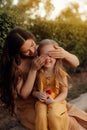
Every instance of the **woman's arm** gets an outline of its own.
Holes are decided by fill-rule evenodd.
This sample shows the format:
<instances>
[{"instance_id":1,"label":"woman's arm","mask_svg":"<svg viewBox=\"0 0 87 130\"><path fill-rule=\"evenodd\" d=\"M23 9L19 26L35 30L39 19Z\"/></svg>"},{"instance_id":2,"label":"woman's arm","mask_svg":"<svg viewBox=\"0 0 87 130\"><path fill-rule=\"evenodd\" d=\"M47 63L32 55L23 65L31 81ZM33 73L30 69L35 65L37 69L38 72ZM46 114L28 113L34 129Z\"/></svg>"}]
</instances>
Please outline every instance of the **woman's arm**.
<instances>
[{"instance_id":1,"label":"woman's arm","mask_svg":"<svg viewBox=\"0 0 87 130\"><path fill-rule=\"evenodd\" d=\"M78 59L76 55L75 57L75 55L70 53L66 51L65 54L66 52L64 59L63 58L63 63L64 63L69 66L75 67L79 66L79 59Z\"/></svg>"},{"instance_id":2,"label":"woman's arm","mask_svg":"<svg viewBox=\"0 0 87 130\"><path fill-rule=\"evenodd\" d=\"M37 71L36 70L32 70L32 68L29 72L27 79L25 82L26 83L23 83L23 79L21 78L18 82L17 87L16 85L17 92L22 98L26 99L30 94L33 88L34 83L36 76Z\"/></svg>"},{"instance_id":3,"label":"woman's arm","mask_svg":"<svg viewBox=\"0 0 87 130\"><path fill-rule=\"evenodd\" d=\"M67 87L62 87L60 94L54 99L49 95L48 96L48 97L45 101L46 104L50 104L55 102L59 102L65 100L67 96Z\"/></svg>"},{"instance_id":4,"label":"woman's arm","mask_svg":"<svg viewBox=\"0 0 87 130\"><path fill-rule=\"evenodd\" d=\"M55 50L49 52L49 56L52 56L54 58L61 59L59 58L63 59L63 63L70 66L75 67L77 67L79 64L79 59L76 57L78 56L76 56L73 54L72 54L65 50L63 48L56 45L54 45Z\"/></svg>"},{"instance_id":5,"label":"woman's arm","mask_svg":"<svg viewBox=\"0 0 87 130\"><path fill-rule=\"evenodd\" d=\"M21 87L17 87L18 89L19 94L25 99L30 95L33 88L34 83L36 78L36 74L39 68L40 69L42 67L45 62L46 56L40 56L42 57L35 58L32 62L31 67L30 65L30 70L29 70L27 78L25 82L21 84Z\"/></svg>"},{"instance_id":6,"label":"woman's arm","mask_svg":"<svg viewBox=\"0 0 87 130\"><path fill-rule=\"evenodd\" d=\"M20 93L21 96L25 99L30 95L33 88L34 83L35 81L37 70L30 69L29 74L28 72L28 76L25 82L21 88Z\"/></svg>"}]
</instances>

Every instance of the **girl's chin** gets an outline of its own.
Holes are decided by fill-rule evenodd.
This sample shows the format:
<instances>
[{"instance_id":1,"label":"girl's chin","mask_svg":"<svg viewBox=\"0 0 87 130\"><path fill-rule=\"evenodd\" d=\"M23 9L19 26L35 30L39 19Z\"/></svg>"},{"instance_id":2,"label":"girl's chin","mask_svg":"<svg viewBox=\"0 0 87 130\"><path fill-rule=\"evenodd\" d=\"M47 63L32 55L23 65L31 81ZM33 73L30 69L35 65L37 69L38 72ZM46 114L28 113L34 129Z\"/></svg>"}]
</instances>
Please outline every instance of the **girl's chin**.
<instances>
[{"instance_id":1,"label":"girl's chin","mask_svg":"<svg viewBox=\"0 0 87 130\"><path fill-rule=\"evenodd\" d=\"M52 66L48 65L44 65L45 68L50 68Z\"/></svg>"}]
</instances>

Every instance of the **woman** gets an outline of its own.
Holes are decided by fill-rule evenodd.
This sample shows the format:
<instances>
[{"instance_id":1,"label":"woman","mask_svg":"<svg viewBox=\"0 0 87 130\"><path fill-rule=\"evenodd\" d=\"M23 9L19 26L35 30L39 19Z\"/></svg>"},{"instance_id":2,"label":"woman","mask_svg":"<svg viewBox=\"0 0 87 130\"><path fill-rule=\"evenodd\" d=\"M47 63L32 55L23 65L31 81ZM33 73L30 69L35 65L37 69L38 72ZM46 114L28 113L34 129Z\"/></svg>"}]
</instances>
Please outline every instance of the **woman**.
<instances>
[{"instance_id":1,"label":"woman","mask_svg":"<svg viewBox=\"0 0 87 130\"><path fill-rule=\"evenodd\" d=\"M2 99L11 110L14 111L17 117L24 126L30 130L34 130L34 124L35 114L34 107L35 101L32 96L31 94L34 83L36 76L37 71L43 66L45 62L46 56L44 56L36 57L36 45L34 36L29 32L19 27L10 31L6 39L6 41L3 51L1 66L0 70L1 74L0 79L1 80L3 85L2 90ZM55 46L54 45L55 51L48 52L48 55L52 56L55 58L63 58L64 61L69 64L73 66L78 66L79 64L78 58L74 55L66 51L62 48ZM74 121L75 123L77 118L74 118L73 114L74 110L68 105L69 112L70 118L70 125L72 129L72 125ZM78 124L77 122L76 127Z\"/></svg>"}]
</instances>

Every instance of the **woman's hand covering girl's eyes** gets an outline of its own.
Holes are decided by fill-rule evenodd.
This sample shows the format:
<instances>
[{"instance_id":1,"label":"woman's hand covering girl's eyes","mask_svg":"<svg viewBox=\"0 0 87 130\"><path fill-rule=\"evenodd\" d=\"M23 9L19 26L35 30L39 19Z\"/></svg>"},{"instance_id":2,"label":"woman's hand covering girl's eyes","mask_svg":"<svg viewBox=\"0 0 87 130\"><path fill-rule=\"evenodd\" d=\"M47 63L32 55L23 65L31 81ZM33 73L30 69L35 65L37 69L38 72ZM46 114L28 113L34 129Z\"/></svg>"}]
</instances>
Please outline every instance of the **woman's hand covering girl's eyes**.
<instances>
[{"instance_id":1,"label":"woman's hand covering girl's eyes","mask_svg":"<svg viewBox=\"0 0 87 130\"><path fill-rule=\"evenodd\" d=\"M66 57L68 52L61 47L60 47L56 45L54 45L55 50L49 51L48 54L50 56L53 58L58 59L62 59Z\"/></svg>"},{"instance_id":2,"label":"woman's hand covering girl's eyes","mask_svg":"<svg viewBox=\"0 0 87 130\"><path fill-rule=\"evenodd\" d=\"M37 56L37 57L33 59L31 67L35 70L39 70L45 63L46 57L46 55L40 55L42 56Z\"/></svg>"}]
</instances>

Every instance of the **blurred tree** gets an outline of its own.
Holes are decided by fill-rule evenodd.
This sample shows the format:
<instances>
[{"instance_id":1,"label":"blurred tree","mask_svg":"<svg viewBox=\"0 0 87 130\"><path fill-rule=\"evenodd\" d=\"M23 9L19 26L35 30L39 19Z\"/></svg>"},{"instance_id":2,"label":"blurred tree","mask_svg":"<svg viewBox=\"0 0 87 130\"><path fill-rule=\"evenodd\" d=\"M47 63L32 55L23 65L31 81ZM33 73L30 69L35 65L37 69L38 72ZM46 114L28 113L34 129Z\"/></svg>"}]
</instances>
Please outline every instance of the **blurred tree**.
<instances>
[{"instance_id":1,"label":"blurred tree","mask_svg":"<svg viewBox=\"0 0 87 130\"><path fill-rule=\"evenodd\" d=\"M51 0L18 0L17 4L16 5L12 4L14 3L14 0L1 0L0 3L0 8L3 10L9 11L7 10L12 11L13 11L13 15L16 11L18 13L16 13L17 15L20 14L20 16L24 22L28 23L27 22L27 19L30 18L34 18L41 15L42 14L38 13L39 8L40 9L44 11L45 13L45 17L44 15L45 19L49 18L49 15L50 17L52 10L53 12L54 7L52 3L51 4ZM42 3L42 7L41 5Z\"/></svg>"},{"instance_id":2,"label":"blurred tree","mask_svg":"<svg viewBox=\"0 0 87 130\"><path fill-rule=\"evenodd\" d=\"M26 1L22 0L18 0L18 7L23 11L21 12L25 12L29 18L30 16L34 18L41 15L42 14L38 13L39 8L40 9L44 11L45 13L45 17L44 15L45 19L49 18L49 15L50 17L52 10L53 12L54 7L52 3L51 4L51 0L31 0L33 1L29 0L24 0ZM42 7L39 6L42 4Z\"/></svg>"},{"instance_id":3,"label":"blurred tree","mask_svg":"<svg viewBox=\"0 0 87 130\"><path fill-rule=\"evenodd\" d=\"M61 20L59 21L63 20L61 21L72 22L78 22L82 21L81 16L81 14L79 12L79 5L76 3L72 3L68 6L70 7L65 8L61 11L60 15L56 17L56 20Z\"/></svg>"},{"instance_id":4,"label":"blurred tree","mask_svg":"<svg viewBox=\"0 0 87 130\"><path fill-rule=\"evenodd\" d=\"M54 7L50 0L45 0L44 9L46 10L46 13L45 18L48 19L51 14L51 13L54 9ZM44 0L43 0L43 1L44 1Z\"/></svg>"},{"instance_id":5,"label":"blurred tree","mask_svg":"<svg viewBox=\"0 0 87 130\"><path fill-rule=\"evenodd\" d=\"M56 40L59 44L59 45L63 47L68 51L72 53L77 55L79 57L81 65L81 67L86 66L87 66L87 25L87 21L82 21L81 16L81 15L78 10L79 7L78 4L71 4L69 7L62 11L62 13L55 19L57 20L49 20L47 19L50 14L50 11L52 11L53 7L49 4L50 0L31 0L19 0L17 5L15 5L13 4L13 0L1 0L0 3L0 44L1 48L3 47L4 43L4 41L9 30L15 27L15 26L19 26L19 25L26 28L32 32L36 37L37 38L37 42L45 38L50 38ZM32 19L30 16L32 16L32 14L35 14L37 9L40 7L41 2L43 2L43 6L47 11L48 12L45 16L45 18L43 17L42 19L39 15L39 14L35 16L36 17ZM47 4L50 5L48 9L48 7Z\"/></svg>"}]
</instances>

